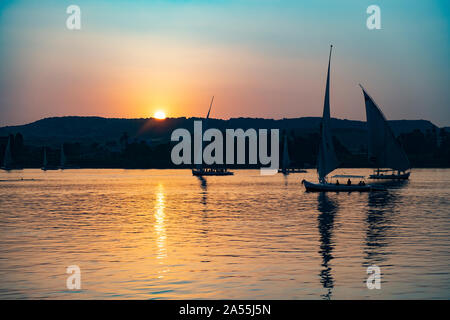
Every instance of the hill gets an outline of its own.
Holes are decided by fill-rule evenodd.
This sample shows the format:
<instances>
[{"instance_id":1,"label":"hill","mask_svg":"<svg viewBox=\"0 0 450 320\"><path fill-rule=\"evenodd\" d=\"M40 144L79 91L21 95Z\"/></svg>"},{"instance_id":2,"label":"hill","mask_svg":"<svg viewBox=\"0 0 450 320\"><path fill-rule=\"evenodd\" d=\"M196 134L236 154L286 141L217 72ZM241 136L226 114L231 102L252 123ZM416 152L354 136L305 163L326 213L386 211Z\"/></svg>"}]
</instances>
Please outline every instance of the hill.
<instances>
[{"instance_id":1,"label":"hill","mask_svg":"<svg viewBox=\"0 0 450 320\"><path fill-rule=\"evenodd\" d=\"M189 130L193 128L193 121L199 118L168 118L162 121L155 119L127 119L92 117L81 117L71 116L69 117L59 117L47 118L23 125L0 127L0 136L11 134L21 133L29 144L37 146L58 146L62 143L71 143L75 142L84 143L106 143L110 141L118 141L125 131L131 140L169 140L171 132L177 128L185 128ZM282 119L278 120L257 118L232 118L228 120L210 119L209 126L220 129L231 128L253 128L257 129L262 128L275 128L291 130L299 134L317 132L321 121L321 117L304 117L302 118ZM366 123L362 121L336 119L332 118L332 126L335 133L351 149L365 143ZM435 125L425 120L396 120L390 122L396 136L418 130L424 133L428 130L437 129Z\"/></svg>"},{"instance_id":2,"label":"hill","mask_svg":"<svg viewBox=\"0 0 450 320\"><path fill-rule=\"evenodd\" d=\"M0 128L0 159L3 159L9 134L11 138L11 147L13 159L23 167L41 167L44 150L42 146L46 146L48 163L55 165L59 163L61 146L63 143L67 162L73 166L95 168L164 168L175 167L170 158L171 150L174 144L170 139L171 133L178 128L185 128L192 132L195 118L169 118L164 120L150 119L112 119L97 117L61 117L44 119L25 125ZM321 117L305 117L290 119L232 118L228 120L216 119L209 119L208 127L222 130L242 128L267 129L277 128L282 131L280 135L287 133L291 164L297 167L309 167L315 165L320 136L319 132ZM450 167L450 134L447 130L438 128L427 120L396 120L390 122L394 132L403 146L413 167ZM332 128L336 152L342 167L365 167L370 166L367 159L367 130L365 122L345 119L332 119Z\"/></svg>"}]
</instances>

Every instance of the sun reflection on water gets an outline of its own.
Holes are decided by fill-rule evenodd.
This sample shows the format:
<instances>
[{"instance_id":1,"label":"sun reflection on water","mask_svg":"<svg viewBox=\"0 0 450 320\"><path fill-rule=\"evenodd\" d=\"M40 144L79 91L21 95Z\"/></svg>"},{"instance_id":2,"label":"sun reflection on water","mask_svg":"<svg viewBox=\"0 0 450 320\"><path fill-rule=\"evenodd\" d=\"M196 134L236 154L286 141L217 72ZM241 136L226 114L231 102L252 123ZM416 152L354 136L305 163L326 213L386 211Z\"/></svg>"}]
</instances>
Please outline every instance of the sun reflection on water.
<instances>
[{"instance_id":1,"label":"sun reflection on water","mask_svg":"<svg viewBox=\"0 0 450 320\"><path fill-rule=\"evenodd\" d=\"M0 172L0 257L0 299L107 299L111 298L160 299L400 299L448 299L450 290L448 263L450 256L449 219L450 169L416 169L409 183L389 187L389 192L369 194L329 193L325 194L307 193L300 185L300 179L316 179L316 171L310 170L304 174L260 176L258 170L239 170L234 177L194 178L190 170L152 170L80 169L55 172L28 169L18 172ZM82 290L76 293L66 290L66 266L79 265L82 273ZM367 265L379 265L382 273L382 290L367 290ZM370 169L344 169L336 173L362 175Z\"/></svg>"},{"instance_id":2,"label":"sun reflection on water","mask_svg":"<svg viewBox=\"0 0 450 320\"><path fill-rule=\"evenodd\" d=\"M156 236L156 245L157 249L156 258L160 260L167 258L167 249L166 242L167 238L166 234L165 217L165 211L164 213L165 205L165 198L164 189L163 185L159 184L157 188L156 194L155 211L154 215L155 219L154 227ZM163 264L163 261L159 261L160 264Z\"/></svg>"}]
</instances>

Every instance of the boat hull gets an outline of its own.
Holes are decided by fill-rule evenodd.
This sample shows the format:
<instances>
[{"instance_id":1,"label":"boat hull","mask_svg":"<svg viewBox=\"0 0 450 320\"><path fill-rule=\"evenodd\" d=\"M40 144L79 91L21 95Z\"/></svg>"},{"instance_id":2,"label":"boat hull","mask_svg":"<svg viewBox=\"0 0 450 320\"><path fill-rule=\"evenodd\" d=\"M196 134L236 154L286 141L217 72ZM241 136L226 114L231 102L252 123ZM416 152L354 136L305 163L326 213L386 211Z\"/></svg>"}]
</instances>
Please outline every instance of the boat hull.
<instances>
[{"instance_id":1,"label":"boat hull","mask_svg":"<svg viewBox=\"0 0 450 320\"><path fill-rule=\"evenodd\" d=\"M48 167L43 167L40 169L44 171L53 170L58 170L58 167L52 167L46 166Z\"/></svg>"},{"instance_id":2,"label":"boat hull","mask_svg":"<svg viewBox=\"0 0 450 320\"><path fill-rule=\"evenodd\" d=\"M23 170L23 168L21 167L6 167L4 166L0 168L2 170L8 171L17 170Z\"/></svg>"},{"instance_id":3,"label":"boat hull","mask_svg":"<svg viewBox=\"0 0 450 320\"><path fill-rule=\"evenodd\" d=\"M285 174L294 173L306 173L307 171L303 169L279 169L278 172L281 173Z\"/></svg>"},{"instance_id":4,"label":"boat hull","mask_svg":"<svg viewBox=\"0 0 450 320\"><path fill-rule=\"evenodd\" d=\"M410 173L411 172L406 172L408 173L400 174L390 174L386 175L374 174L369 176L370 179L389 180L405 180L409 179Z\"/></svg>"},{"instance_id":5,"label":"boat hull","mask_svg":"<svg viewBox=\"0 0 450 320\"><path fill-rule=\"evenodd\" d=\"M234 174L233 172L227 171L220 172L218 171L210 171L196 170L192 170L192 174L195 176L229 176Z\"/></svg>"},{"instance_id":6,"label":"boat hull","mask_svg":"<svg viewBox=\"0 0 450 320\"><path fill-rule=\"evenodd\" d=\"M373 191L377 189L370 185L339 185L328 183L314 183L304 180L302 182L305 187L307 191L316 192L355 192L353 191L362 192L368 192Z\"/></svg>"}]
</instances>

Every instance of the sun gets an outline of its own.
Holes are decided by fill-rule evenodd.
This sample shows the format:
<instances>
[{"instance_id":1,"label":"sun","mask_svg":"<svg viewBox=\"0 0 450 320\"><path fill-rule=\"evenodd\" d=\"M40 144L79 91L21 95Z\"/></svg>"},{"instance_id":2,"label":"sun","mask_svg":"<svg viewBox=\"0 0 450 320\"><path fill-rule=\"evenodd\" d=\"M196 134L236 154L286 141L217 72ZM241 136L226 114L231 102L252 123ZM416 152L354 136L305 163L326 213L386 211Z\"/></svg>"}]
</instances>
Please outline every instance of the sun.
<instances>
[{"instance_id":1,"label":"sun","mask_svg":"<svg viewBox=\"0 0 450 320\"><path fill-rule=\"evenodd\" d=\"M164 111L156 111L154 114L154 118L162 120L166 118L166 115Z\"/></svg>"}]
</instances>

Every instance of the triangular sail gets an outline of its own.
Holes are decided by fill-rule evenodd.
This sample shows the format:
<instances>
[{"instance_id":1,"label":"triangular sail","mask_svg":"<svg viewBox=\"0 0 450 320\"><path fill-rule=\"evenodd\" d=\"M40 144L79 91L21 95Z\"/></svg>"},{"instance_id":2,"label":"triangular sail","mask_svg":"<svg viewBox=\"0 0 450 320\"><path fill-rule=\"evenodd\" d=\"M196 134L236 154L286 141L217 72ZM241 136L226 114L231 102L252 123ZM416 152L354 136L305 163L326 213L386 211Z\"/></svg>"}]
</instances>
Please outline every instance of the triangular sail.
<instances>
[{"instance_id":1,"label":"triangular sail","mask_svg":"<svg viewBox=\"0 0 450 320\"><path fill-rule=\"evenodd\" d=\"M287 134L285 134L284 139L283 151L283 155L282 170L285 171L289 168L290 162L290 160L288 150L288 145Z\"/></svg>"},{"instance_id":2,"label":"triangular sail","mask_svg":"<svg viewBox=\"0 0 450 320\"><path fill-rule=\"evenodd\" d=\"M389 168L400 171L405 171L411 167L407 156L400 144L398 142L392 130L385 117L379 108L361 85L364 96L366 110L366 114L368 129L368 153L369 161L373 163L378 168Z\"/></svg>"},{"instance_id":3,"label":"triangular sail","mask_svg":"<svg viewBox=\"0 0 450 320\"><path fill-rule=\"evenodd\" d=\"M12 158L11 149L11 138L9 135L7 145L5 150L4 159L4 160L3 164L5 168L9 168L11 167L13 162Z\"/></svg>"},{"instance_id":4,"label":"triangular sail","mask_svg":"<svg viewBox=\"0 0 450 320\"><path fill-rule=\"evenodd\" d=\"M321 125L321 139L319 147L318 157L317 164L317 169L319 177L319 182L324 182L327 174L331 172L338 167L338 161L335 152L332 139L331 128L330 105L329 101L330 99L329 95L330 77L330 65L331 61L332 45L330 51L328 68L325 93L323 113Z\"/></svg>"}]
</instances>

